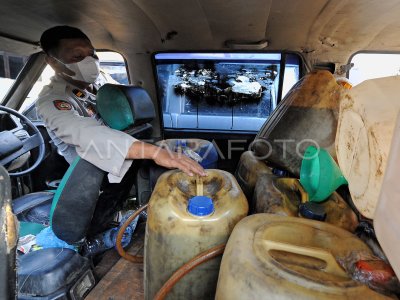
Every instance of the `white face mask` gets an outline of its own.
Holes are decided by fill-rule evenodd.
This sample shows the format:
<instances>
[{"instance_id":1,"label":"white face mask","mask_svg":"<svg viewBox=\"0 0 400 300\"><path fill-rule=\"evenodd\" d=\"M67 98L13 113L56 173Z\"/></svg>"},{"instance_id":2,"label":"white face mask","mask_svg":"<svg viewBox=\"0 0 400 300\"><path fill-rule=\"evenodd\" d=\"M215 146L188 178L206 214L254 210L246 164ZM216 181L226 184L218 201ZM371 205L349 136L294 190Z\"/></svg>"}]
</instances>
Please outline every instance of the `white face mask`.
<instances>
[{"instance_id":1,"label":"white face mask","mask_svg":"<svg viewBox=\"0 0 400 300\"><path fill-rule=\"evenodd\" d=\"M67 75L70 77L75 80L82 81L88 83L94 83L99 75L100 71L100 65L99 60L91 56L87 56L81 61L75 63L65 64L63 63L66 67L75 73L75 75L71 76ZM58 61L62 63L62 62L57 59Z\"/></svg>"}]
</instances>

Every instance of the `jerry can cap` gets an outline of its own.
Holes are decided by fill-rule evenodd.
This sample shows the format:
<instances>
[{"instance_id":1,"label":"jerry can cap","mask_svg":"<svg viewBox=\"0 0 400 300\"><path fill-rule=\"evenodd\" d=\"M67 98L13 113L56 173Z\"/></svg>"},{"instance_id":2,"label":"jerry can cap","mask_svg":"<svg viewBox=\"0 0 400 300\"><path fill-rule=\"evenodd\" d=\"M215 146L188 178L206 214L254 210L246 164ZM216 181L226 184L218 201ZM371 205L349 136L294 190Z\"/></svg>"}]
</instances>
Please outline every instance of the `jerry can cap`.
<instances>
[{"instance_id":1,"label":"jerry can cap","mask_svg":"<svg viewBox=\"0 0 400 300\"><path fill-rule=\"evenodd\" d=\"M326 218L327 214L324 207L320 203L312 202L306 202L299 205L299 211L300 215L306 218L320 221L324 221Z\"/></svg>"},{"instance_id":2,"label":"jerry can cap","mask_svg":"<svg viewBox=\"0 0 400 300\"><path fill-rule=\"evenodd\" d=\"M188 208L187 208L189 213L196 216L207 216L213 213L214 211L214 205L212 199L206 196L195 196L189 199Z\"/></svg>"}]
</instances>

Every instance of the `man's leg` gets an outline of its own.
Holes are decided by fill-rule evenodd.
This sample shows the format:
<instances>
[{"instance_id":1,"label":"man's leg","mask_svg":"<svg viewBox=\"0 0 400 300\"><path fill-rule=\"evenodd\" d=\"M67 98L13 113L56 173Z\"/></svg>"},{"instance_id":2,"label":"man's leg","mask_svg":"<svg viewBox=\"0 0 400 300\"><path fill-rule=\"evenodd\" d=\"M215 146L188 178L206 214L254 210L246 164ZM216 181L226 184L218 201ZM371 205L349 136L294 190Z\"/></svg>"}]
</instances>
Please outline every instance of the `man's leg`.
<instances>
[{"instance_id":1,"label":"man's leg","mask_svg":"<svg viewBox=\"0 0 400 300\"><path fill-rule=\"evenodd\" d=\"M122 209L124 202L129 197L129 192L134 184L136 172L140 164L140 161L134 161L130 168L125 175L120 183L109 183L107 176L104 179L101 189L102 191L98 199L95 210L88 233L89 237L97 234L106 230L115 217L115 213Z\"/></svg>"}]
</instances>

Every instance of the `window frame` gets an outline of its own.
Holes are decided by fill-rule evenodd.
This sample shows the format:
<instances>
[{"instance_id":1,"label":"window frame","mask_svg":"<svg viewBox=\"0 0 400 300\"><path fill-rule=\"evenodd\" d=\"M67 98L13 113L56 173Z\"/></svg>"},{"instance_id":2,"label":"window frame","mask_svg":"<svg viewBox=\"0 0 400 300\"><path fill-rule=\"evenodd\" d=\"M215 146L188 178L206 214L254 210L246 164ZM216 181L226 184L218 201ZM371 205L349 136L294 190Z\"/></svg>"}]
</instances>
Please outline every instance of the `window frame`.
<instances>
[{"instance_id":1,"label":"window frame","mask_svg":"<svg viewBox=\"0 0 400 300\"><path fill-rule=\"evenodd\" d=\"M107 49L101 48L103 49L96 49L96 53L103 52L114 52L122 56L124 62L127 75L128 80L128 84L132 84L131 77L130 75L128 62L126 58L123 54L119 52L114 50Z\"/></svg>"},{"instance_id":2,"label":"window frame","mask_svg":"<svg viewBox=\"0 0 400 300\"><path fill-rule=\"evenodd\" d=\"M46 54L42 51L40 51L31 55L27 57L27 61L15 80L15 81L0 103L0 105L8 106L18 111L19 111L23 104L26 100L29 94L40 77L48 64L45 61L45 56ZM129 83L130 82L129 69L126 58L120 52L112 50L106 49L96 49L97 52L114 52L120 54L124 62ZM21 83L24 82L28 83L22 86ZM17 98L19 101L15 101ZM23 91L21 90L23 87ZM26 107L29 108L30 106Z\"/></svg>"},{"instance_id":3,"label":"window frame","mask_svg":"<svg viewBox=\"0 0 400 300\"><path fill-rule=\"evenodd\" d=\"M4 72L4 76L3 78L17 79L18 75L28 61L29 57L29 56L15 54L7 51L0 51L0 56L2 57L3 63ZM18 73L18 74L16 74L14 78L12 78L11 74L11 70L10 59L12 58L20 58L22 61L22 67Z\"/></svg>"},{"instance_id":4,"label":"window frame","mask_svg":"<svg viewBox=\"0 0 400 300\"><path fill-rule=\"evenodd\" d=\"M360 50L358 51L353 53L349 58L347 64L349 67L346 72L346 78L349 79L350 77L350 72L353 67L351 64L354 57L359 54L383 54L381 55L389 54L393 54L400 55L400 52L398 51L393 51L387 50L387 51L369 50Z\"/></svg>"},{"instance_id":5,"label":"window frame","mask_svg":"<svg viewBox=\"0 0 400 300\"><path fill-rule=\"evenodd\" d=\"M46 65L45 58L44 60L45 54L42 52L36 52L29 56L25 64L22 69L19 73L14 82L0 103L0 105L6 106L13 109L18 110L21 106L24 100L27 96L32 88L34 84L40 76L44 69Z\"/></svg>"}]
</instances>

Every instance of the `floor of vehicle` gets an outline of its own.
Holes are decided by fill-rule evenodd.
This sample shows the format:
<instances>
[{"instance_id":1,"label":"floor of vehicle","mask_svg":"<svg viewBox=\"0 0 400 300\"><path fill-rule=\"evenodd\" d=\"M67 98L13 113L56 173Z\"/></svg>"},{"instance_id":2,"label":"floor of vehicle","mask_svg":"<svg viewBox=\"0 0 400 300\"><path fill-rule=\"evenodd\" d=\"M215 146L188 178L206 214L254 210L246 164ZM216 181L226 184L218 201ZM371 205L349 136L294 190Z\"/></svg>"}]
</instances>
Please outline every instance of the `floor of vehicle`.
<instances>
[{"instance_id":1,"label":"floor of vehicle","mask_svg":"<svg viewBox=\"0 0 400 300\"><path fill-rule=\"evenodd\" d=\"M143 285L144 271L143 263L132 263L122 258L121 258L110 268L110 264L113 264L116 255L119 255L114 251L109 251L96 267L94 271L97 278L102 278L96 286L85 299L88 300L100 300L104 299L121 300L129 299L134 300L144 299L144 289ZM134 236L132 245L128 250L128 254L144 256L145 223L139 224Z\"/></svg>"}]
</instances>

